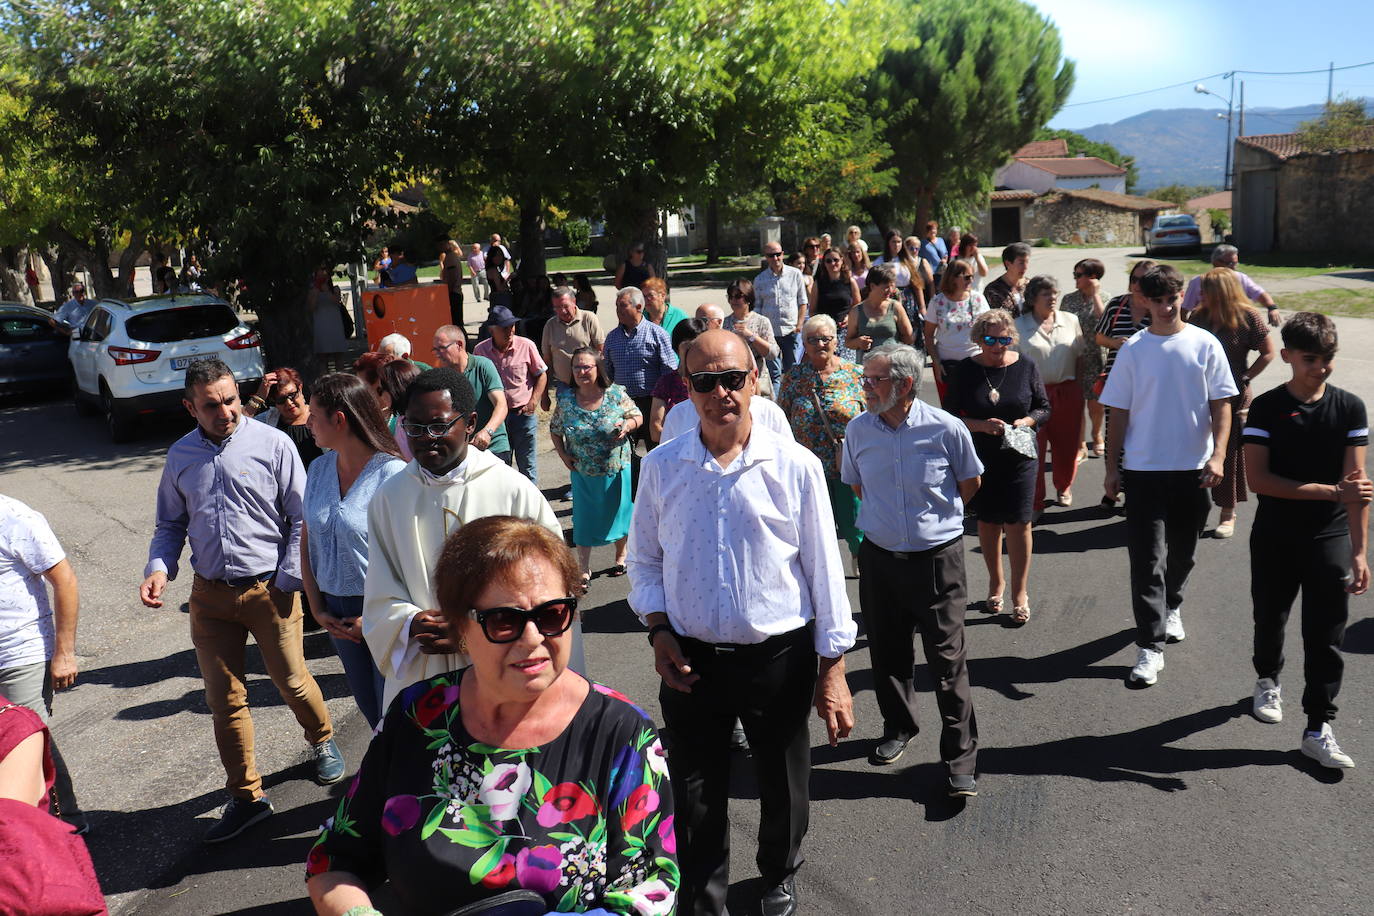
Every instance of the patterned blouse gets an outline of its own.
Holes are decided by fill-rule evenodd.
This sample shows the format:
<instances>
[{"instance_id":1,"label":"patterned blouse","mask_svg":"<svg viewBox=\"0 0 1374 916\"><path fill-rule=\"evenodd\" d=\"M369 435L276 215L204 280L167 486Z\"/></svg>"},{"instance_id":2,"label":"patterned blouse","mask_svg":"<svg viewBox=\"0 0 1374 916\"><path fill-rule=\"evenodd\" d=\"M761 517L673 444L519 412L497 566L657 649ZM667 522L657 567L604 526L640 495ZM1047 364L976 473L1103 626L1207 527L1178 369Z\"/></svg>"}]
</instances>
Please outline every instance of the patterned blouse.
<instances>
[{"instance_id":1,"label":"patterned blouse","mask_svg":"<svg viewBox=\"0 0 1374 916\"><path fill-rule=\"evenodd\" d=\"M599 407L589 411L578 404L574 388L561 390L550 423L550 433L562 437L578 473L590 477L611 477L629 463L630 447L628 437L615 444L611 441L616 423L643 416L622 387L614 384L605 390Z\"/></svg>"},{"instance_id":2,"label":"patterned blouse","mask_svg":"<svg viewBox=\"0 0 1374 916\"><path fill-rule=\"evenodd\" d=\"M665 754L649 717L618 692L595 684L565 730L548 744L526 749L503 749L477 742L463 727L459 701L463 669L412 685L397 698L374 736L358 772L308 856L307 878L331 871L350 872L372 887L386 878L406 913L436 916L505 891L523 888L542 895L549 910L563 913L603 910L626 914L670 914L674 909L679 879L673 809Z\"/></svg>"},{"instance_id":3,"label":"patterned blouse","mask_svg":"<svg viewBox=\"0 0 1374 916\"><path fill-rule=\"evenodd\" d=\"M782 378L777 402L787 416L797 442L808 448L821 460L828 478L839 477L836 448L817 412L811 393L818 395L831 429L837 437L842 437L847 423L865 411L865 402L862 386L862 369L855 363L843 361L823 382L818 371L808 362L803 361L793 366Z\"/></svg>"},{"instance_id":4,"label":"patterned blouse","mask_svg":"<svg viewBox=\"0 0 1374 916\"><path fill-rule=\"evenodd\" d=\"M1085 396L1092 400L1096 399L1093 389L1097 376L1102 373L1104 363L1102 347L1095 342L1095 333L1100 318L1094 316L1092 303L1085 298L1076 288L1063 296L1059 307L1064 311L1075 315L1084 331L1085 339L1085 348L1083 356L1083 367L1080 379Z\"/></svg>"}]
</instances>

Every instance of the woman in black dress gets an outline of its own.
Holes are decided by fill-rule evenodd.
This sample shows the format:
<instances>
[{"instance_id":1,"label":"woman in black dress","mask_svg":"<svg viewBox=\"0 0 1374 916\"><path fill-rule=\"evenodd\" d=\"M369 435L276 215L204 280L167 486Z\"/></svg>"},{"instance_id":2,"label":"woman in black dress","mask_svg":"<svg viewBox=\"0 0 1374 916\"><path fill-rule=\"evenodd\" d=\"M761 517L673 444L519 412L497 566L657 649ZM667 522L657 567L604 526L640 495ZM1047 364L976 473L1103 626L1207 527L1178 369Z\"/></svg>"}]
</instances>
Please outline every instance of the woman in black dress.
<instances>
[{"instance_id":1,"label":"woman in black dress","mask_svg":"<svg viewBox=\"0 0 1374 916\"><path fill-rule=\"evenodd\" d=\"M811 315L823 314L833 318L837 327L836 353L841 359L851 362L858 362L857 353L845 346L846 321L849 310L860 301L860 290L852 275L843 255L838 249L830 248L823 253L809 293L809 311Z\"/></svg>"},{"instance_id":2,"label":"woman in black dress","mask_svg":"<svg viewBox=\"0 0 1374 916\"><path fill-rule=\"evenodd\" d=\"M950 379L944 407L963 419L973 436L975 448L985 468L982 483L970 506L977 516L979 540L989 577L987 608L992 614L1002 610L1003 575L1001 557L1004 532L1010 559L1013 601L1013 624L1026 624L1030 616L1028 581L1032 549L1033 497L1038 466L1032 441L1029 456L1006 446L1005 438L1008 428L1037 427L1047 422L1050 414L1048 397L1034 362L1020 357L1016 349L1018 338L1013 317L1004 309L992 309L974 318L970 333L981 353L960 361Z\"/></svg>"},{"instance_id":3,"label":"woman in black dress","mask_svg":"<svg viewBox=\"0 0 1374 916\"><path fill-rule=\"evenodd\" d=\"M631 248L627 260L618 268L615 278L614 285L617 290L629 286L641 288L644 281L656 275L654 267L645 260L645 246L640 242Z\"/></svg>"}]
</instances>

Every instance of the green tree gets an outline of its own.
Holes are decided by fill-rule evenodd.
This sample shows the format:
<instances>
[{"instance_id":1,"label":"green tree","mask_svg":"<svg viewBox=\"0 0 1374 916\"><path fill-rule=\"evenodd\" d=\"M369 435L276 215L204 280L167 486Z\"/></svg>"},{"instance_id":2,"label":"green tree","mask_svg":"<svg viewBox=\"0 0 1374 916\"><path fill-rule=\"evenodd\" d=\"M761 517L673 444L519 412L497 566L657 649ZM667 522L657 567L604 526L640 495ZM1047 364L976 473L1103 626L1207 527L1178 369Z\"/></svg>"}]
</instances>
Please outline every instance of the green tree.
<instances>
[{"instance_id":1,"label":"green tree","mask_svg":"<svg viewBox=\"0 0 1374 916\"><path fill-rule=\"evenodd\" d=\"M888 212L914 207L918 226L928 219L937 196L968 200L981 194L994 171L1060 109L1074 84L1073 63L1062 59L1059 30L1031 5L1020 0L991 0L977 5L958 0L896 0L904 9L901 20L916 46L887 50L866 83L869 112L886 123L884 137L892 149L898 180Z\"/></svg>"},{"instance_id":2,"label":"green tree","mask_svg":"<svg viewBox=\"0 0 1374 916\"><path fill-rule=\"evenodd\" d=\"M1332 150L1367 145L1374 141L1374 119L1367 115L1364 100L1342 96L1324 106L1323 114L1314 120L1301 123L1298 128L1299 142L1304 150Z\"/></svg>"},{"instance_id":3,"label":"green tree","mask_svg":"<svg viewBox=\"0 0 1374 916\"><path fill-rule=\"evenodd\" d=\"M1036 132L1034 140L1062 139L1066 141L1069 156L1083 155L1096 157L1126 169L1126 193L1134 193L1138 183L1139 176L1135 158L1122 153L1110 144L1091 140L1083 135L1069 129L1053 129L1045 127Z\"/></svg>"},{"instance_id":4,"label":"green tree","mask_svg":"<svg viewBox=\"0 0 1374 916\"><path fill-rule=\"evenodd\" d=\"M1167 201L1179 207L1184 206L1189 200L1216 192L1219 188L1212 185L1202 185L1194 186L1174 184L1157 188L1147 192L1146 196L1154 199Z\"/></svg>"}]
</instances>

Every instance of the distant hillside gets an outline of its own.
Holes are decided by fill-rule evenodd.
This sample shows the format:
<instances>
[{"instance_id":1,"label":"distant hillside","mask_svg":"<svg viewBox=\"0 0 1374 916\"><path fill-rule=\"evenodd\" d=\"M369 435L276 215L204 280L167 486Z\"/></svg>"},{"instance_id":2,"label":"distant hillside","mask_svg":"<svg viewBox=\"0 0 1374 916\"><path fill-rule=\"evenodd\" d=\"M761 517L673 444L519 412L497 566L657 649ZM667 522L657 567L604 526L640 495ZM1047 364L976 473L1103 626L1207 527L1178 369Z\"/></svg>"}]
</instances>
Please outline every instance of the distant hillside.
<instances>
[{"instance_id":1,"label":"distant hillside","mask_svg":"<svg viewBox=\"0 0 1374 916\"><path fill-rule=\"evenodd\" d=\"M1223 186L1227 122L1215 116L1221 109L1164 109L1149 111L1112 124L1101 124L1075 130L1091 140L1109 143L1124 153L1135 157L1139 171L1138 192L1171 184ZM1245 131L1246 135L1292 132L1300 122L1317 117L1323 108L1320 104L1292 108L1246 108ZM1366 99L1367 106L1374 109L1373 100Z\"/></svg>"}]
</instances>

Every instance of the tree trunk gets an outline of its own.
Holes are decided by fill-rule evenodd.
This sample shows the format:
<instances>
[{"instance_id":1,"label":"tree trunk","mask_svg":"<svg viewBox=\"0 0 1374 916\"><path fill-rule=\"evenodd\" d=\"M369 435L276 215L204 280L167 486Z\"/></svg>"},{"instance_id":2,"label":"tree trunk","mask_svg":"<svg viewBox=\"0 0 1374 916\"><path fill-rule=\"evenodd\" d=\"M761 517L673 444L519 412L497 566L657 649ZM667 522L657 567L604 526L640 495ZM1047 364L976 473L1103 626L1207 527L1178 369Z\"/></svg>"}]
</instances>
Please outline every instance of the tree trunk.
<instances>
[{"instance_id":1,"label":"tree trunk","mask_svg":"<svg viewBox=\"0 0 1374 916\"><path fill-rule=\"evenodd\" d=\"M521 278L531 279L547 273L544 245L545 219L544 221L542 196L537 190L527 190L520 196L519 240L521 255L518 273Z\"/></svg>"},{"instance_id":2,"label":"tree trunk","mask_svg":"<svg viewBox=\"0 0 1374 916\"><path fill-rule=\"evenodd\" d=\"M27 264L27 248L19 246L4 246L0 251L0 299L36 306L25 278L25 268Z\"/></svg>"},{"instance_id":3,"label":"tree trunk","mask_svg":"<svg viewBox=\"0 0 1374 916\"><path fill-rule=\"evenodd\" d=\"M147 239L143 233L136 231L131 236L130 244L120 254L118 265L118 274L116 283L120 291L116 294L120 298L133 295L130 291L138 258L147 250Z\"/></svg>"},{"instance_id":4,"label":"tree trunk","mask_svg":"<svg viewBox=\"0 0 1374 916\"><path fill-rule=\"evenodd\" d=\"M110 242L110 231L102 227L97 230L97 237L93 240L79 238L60 225L49 224L46 234L57 243L62 253L59 261L68 260L84 266L90 276L92 298L122 297L125 289L117 286L115 277L109 266ZM55 296L60 300L65 294L65 269L71 264L63 264L64 276L61 282L54 280L54 287L61 285L64 289Z\"/></svg>"},{"instance_id":5,"label":"tree trunk","mask_svg":"<svg viewBox=\"0 0 1374 916\"><path fill-rule=\"evenodd\" d=\"M313 322L305 304L310 282L287 282L278 274L262 271L245 277L244 304L258 315L258 328L263 338L263 358L265 371L284 366L297 368L310 384L316 377L313 342Z\"/></svg>"},{"instance_id":6,"label":"tree trunk","mask_svg":"<svg viewBox=\"0 0 1374 916\"><path fill-rule=\"evenodd\" d=\"M719 251L719 223L718 200L713 197L708 201L706 223L707 264L717 264L720 260Z\"/></svg>"}]
</instances>

